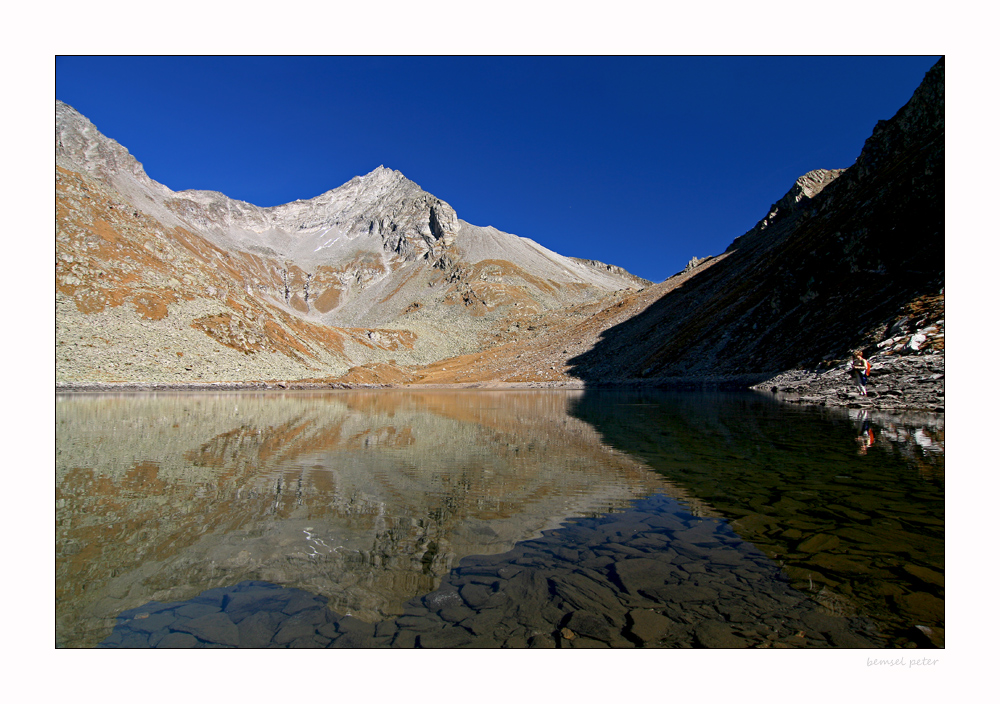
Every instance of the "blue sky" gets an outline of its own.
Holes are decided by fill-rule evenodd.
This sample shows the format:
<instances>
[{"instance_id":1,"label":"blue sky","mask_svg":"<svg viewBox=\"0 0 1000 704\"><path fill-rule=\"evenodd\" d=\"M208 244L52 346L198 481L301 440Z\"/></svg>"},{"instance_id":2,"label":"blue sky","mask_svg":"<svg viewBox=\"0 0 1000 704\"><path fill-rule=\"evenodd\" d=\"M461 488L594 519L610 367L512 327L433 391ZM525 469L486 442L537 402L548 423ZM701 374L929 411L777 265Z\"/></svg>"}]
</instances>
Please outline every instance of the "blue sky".
<instances>
[{"instance_id":1,"label":"blue sky","mask_svg":"<svg viewBox=\"0 0 1000 704\"><path fill-rule=\"evenodd\" d=\"M890 118L907 101L938 56L815 57L60 57L56 59L56 97L77 109L142 162L149 176L173 189L211 189L264 207L315 196L382 165L398 170L432 194L450 203L464 220L530 238L562 254L605 261L657 282L681 270L691 257L721 253L737 237L753 226L801 175L813 169L850 167L878 120Z\"/></svg>"}]
</instances>

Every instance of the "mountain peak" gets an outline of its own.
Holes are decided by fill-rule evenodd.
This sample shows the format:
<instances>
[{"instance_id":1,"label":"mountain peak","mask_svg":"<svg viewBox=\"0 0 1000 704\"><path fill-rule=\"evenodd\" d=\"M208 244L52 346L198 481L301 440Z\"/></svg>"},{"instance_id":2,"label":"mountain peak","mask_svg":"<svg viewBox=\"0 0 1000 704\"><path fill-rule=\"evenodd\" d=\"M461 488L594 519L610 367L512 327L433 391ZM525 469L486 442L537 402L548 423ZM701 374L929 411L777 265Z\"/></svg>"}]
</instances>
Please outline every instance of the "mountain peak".
<instances>
[{"instance_id":1,"label":"mountain peak","mask_svg":"<svg viewBox=\"0 0 1000 704\"><path fill-rule=\"evenodd\" d=\"M385 179L397 177L403 177L403 174L399 171L388 168L383 165L379 165L378 167L361 178L374 178Z\"/></svg>"},{"instance_id":2,"label":"mountain peak","mask_svg":"<svg viewBox=\"0 0 1000 704\"><path fill-rule=\"evenodd\" d=\"M121 145L101 133L91 121L66 103L56 100L56 149L57 163L72 170L85 172L107 178L112 178L123 172L142 179L148 179L140 163Z\"/></svg>"},{"instance_id":3,"label":"mountain peak","mask_svg":"<svg viewBox=\"0 0 1000 704\"><path fill-rule=\"evenodd\" d=\"M479 351L486 342L537 330L528 322L547 311L597 304L604 296L641 283L616 267L573 261L524 238L463 222L448 204L385 164L316 196L265 208L231 198L216 190L173 190L149 178L129 152L68 105L57 101L57 192L60 198L58 271L61 333L95 335L107 323L128 331L85 361L64 357L61 379L77 379L82 368L89 379L122 379L123 358L143 360L137 379L163 378L145 347L137 350L132 342L147 333L157 340L184 338L176 353L184 363L167 376L179 379L232 378L226 365L239 363L241 376L300 378L305 375L339 376L355 365L377 362L404 366ZM189 340L191 328L204 334Z\"/></svg>"},{"instance_id":4,"label":"mountain peak","mask_svg":"<svg viewBox=\"0 0 1000 704\"><path fill-rule=\"evenodd\" d=\"M398 181L408 181L400 171L388 168L383 165L379 166L366 174L353 177L350 181L365 184L386 184Z\"/></svg>"}]
</instances>

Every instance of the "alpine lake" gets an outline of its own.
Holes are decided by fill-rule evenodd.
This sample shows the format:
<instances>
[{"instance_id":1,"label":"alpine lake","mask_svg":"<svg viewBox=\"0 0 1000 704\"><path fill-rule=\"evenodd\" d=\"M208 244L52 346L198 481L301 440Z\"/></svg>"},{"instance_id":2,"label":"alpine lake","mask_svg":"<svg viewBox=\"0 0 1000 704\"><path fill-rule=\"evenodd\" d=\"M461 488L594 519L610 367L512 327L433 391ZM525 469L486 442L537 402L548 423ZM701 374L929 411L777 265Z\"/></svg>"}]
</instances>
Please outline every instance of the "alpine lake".
<instances>
[{"instance_id":1,"label":"alpine lake","mask_svg":"<svg viewBox=\"0 0 1000 704\"><path fill-rule=\"evenodd\" d=\"M874 411L796 407L761 394L554 390L379 390L328 391L59 393L56 400L56 646L74 648L328 647L333 648L865 648L944 647L944 415L927 413L892 415Z\"/></svg>"}]
</instances>

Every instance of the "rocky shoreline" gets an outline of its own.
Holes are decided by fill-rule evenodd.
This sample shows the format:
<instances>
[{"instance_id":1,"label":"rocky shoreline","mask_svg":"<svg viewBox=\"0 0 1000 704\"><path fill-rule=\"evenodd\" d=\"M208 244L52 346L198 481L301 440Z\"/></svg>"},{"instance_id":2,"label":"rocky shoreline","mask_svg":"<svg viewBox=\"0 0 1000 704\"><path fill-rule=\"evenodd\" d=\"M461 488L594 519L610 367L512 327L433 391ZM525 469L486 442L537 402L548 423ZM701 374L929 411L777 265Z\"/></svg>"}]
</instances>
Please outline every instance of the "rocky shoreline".
<instances>
[{"instance_id":1,"label":"rocky shoreline","mask_svg":"<svg viewBox=\"0 0 1000 704\"><path fill-rule=\"evenodd\" d=\"M581 390L596 388L651 388L693 390L751 390L775 395L780 401L797 404L896 411L911 410L944 412L944 354L874 357L866 398L856 392L847 361L813 369L788 370L754 383L746 379L696 378L669 381L624 383L596 386L580 381L493 382L418 384L351 384L335 381L261 381L192 383L152 382L116 382L56 383L56 393L88 392L93 393L178 391L309 391L395 389L421 390L438 389L548 389Z\"/></svg>"},{"instance_id":2,"label":"rocky shoreline","mask_svg":"<svg viewBox=\"0 0 1000 704\"><path fill-rule=\"evenodd\" d=\"M582 382L541 381L537 382L483 382L461 383L405 384L373 384L315 381L244 381L240 382L201 382L183 383L161 382L87 382L83 383L61 382L56 384L56 393L99 393L177 391L310 391L387 389L410 390L449 389L583 389L587 386Z\"/></svg>"},{"instance_id":3,"label":"rocky shoreline","mask_svg":"<svg viewBox=\"0 0 1000 704\"><path fill-rule=\"evenodd\" d=\"M798 404L855 408L868 408L887 411L917 410L943 413L945 409L944 374L945 365L943 353L917 356L897 356L875 357L872 361L871 375L867 386L868 396L863 396L857 392L846 362L831 367L808 370L789 370L751 387L755 390L775 394L781 401Z\"/></svg>"}]
</instances>

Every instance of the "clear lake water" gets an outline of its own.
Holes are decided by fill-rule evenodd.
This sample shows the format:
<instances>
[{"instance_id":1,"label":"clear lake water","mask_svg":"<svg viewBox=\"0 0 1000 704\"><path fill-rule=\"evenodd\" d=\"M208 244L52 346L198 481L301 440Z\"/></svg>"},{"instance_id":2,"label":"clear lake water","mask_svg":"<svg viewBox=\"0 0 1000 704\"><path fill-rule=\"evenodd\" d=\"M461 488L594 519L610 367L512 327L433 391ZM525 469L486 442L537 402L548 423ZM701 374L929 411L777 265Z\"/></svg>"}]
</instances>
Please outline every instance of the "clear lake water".
<instances>
[{"instance_id":1,"label":"clear lake water","mask_svg":"<svg viewBox=\"0 0 1000 704\"><path fill-rule=\"evenodd\" d=\"M56 395L56 645L77 648L305 647L310 648L565 648L844 648L944 646L944 415L794 407L760 394L468 389L295 392L74 393Z\"/></svg>"}]
</instances>

